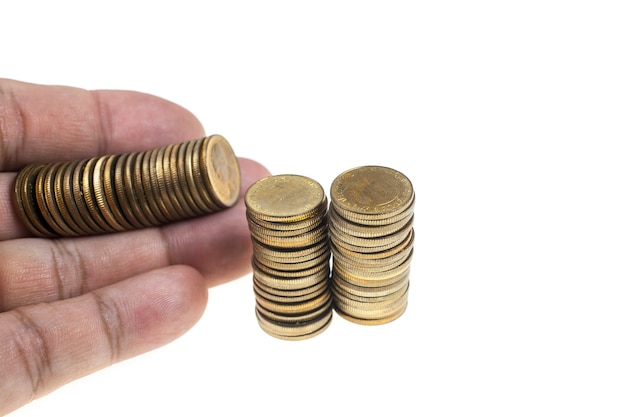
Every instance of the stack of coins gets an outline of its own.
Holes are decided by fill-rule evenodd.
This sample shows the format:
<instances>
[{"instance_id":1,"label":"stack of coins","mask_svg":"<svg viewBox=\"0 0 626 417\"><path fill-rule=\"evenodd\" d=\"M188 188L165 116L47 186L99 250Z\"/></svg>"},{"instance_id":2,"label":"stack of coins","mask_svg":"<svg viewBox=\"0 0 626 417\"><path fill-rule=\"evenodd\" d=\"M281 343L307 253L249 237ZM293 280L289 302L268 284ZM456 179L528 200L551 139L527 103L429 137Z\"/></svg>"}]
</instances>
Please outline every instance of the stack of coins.
<instances>
[{"instance_id":1,"label":"stack of coins","mask_svg":"<svg viewBox=\"0 0 626 417\"><path fill-rule=\"evenodd\" d=\"M142 152L97 157L76 161L29 165L22 169L17 176L15 186L15 205L19 216L24 224L34 235L42 237L72 237L124 231L145 227L156 226L217 211L234 205L239 197L241 185L240 173L238 161L229 143L219 134L186 142L174 144Z\"/></svg>"},{"instance_id":2,"label":"stack of coins","mask_svg":"<svg viewBox=\"0 0 626 417\"><path fill-rule=\"evenodd\" d=\"M411 182L404 174L390 168L378 166L364 166L349 170L339 175L331 185L331 201L328 212L328 218L332 255L332 289L335 311L348 320L359 324L372 325L387 323L401 316L407 308L410 266L413 250L413 222L414 192Z\"/></svg>"},{"instance_id":3,"label":"stack of coins","mask_svg":"<svg viewBox=\"0 0 626 417\"><path fill-rule=\"evenodd\" d=\"M330 249L326 216L328 201L323 189L318 182L306 177L295 175L274 175L259 180L248 189L245 196L248 223L253 245L252 265L253 269L253 286L256 302L256 316L261 329L273 337L286 340L300 340L314 337L328 328L332 318L332 300L329 282L330 272Z\"/></svg>"}]
</instances>

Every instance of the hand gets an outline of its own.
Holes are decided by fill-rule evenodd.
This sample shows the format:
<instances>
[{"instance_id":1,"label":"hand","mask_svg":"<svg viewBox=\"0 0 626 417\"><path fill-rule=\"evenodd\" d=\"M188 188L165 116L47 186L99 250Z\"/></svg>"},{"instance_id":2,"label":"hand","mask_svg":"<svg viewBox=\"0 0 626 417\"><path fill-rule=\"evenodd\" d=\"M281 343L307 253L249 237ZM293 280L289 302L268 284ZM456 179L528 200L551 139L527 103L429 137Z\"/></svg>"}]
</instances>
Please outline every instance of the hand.
<instances>
[{"instance_id":1,"label":"hand","mask_svg":"<svg viewBox=\"0 0 626 417\"><path fill-rule=\"evenodd\" d=\"M250 271L251 244L246 222L243 198L232 208L202 217L159 227L91 237L52 239L33 238L21 224L13 207L12 196L16 171L28 163L79 159L107 154L146 150L176 141L191 140L205 135L201 124L190 112L168 101L141 93L122 91L88 91L66 87L43 86L0 79L0 416L5 414L76 379L107 366L161 346L182 335L202 316L208 297L207 288L240 277ZM252 160L240 159L243 192L254 181L269 174L265 168Z\"/></svg>"}]
</instances>

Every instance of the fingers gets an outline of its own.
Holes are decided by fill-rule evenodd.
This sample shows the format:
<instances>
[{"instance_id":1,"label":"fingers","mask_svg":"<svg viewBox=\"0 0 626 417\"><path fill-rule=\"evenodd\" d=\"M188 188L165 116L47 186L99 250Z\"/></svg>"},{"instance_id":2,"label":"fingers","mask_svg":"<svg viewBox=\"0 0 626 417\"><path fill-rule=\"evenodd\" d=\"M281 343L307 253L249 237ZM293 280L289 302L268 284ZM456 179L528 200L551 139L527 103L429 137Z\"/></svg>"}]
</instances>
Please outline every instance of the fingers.
<instances>
[{"instance_id":1,"label":"fingers","mask_svg":"<svg viewBox=\"0 0 626 417\"><path fill-rule=\"evenodd\" d=\"M44 395L73 380L112 364L151 350L167 343L180 336L199 320L206 306L207 294L203 279L196 271L188 267L178 266L161 269L144 274L69 300L23 307L0 314L0 361L3 367L0 382L0 415L6 414L36 398Z\"/></svg>"},{"instance_id":2,"label":"fingers","mask_svg":"<svg viewBox=\"0 0 626 417\"><path fill-rule=\"evenodd\" d=\"M167 226L99 236L69 239L22 239L0 242L0 257L3 261L0 265L0 311L5 311L28 304L54 301L73 297L141 273L169 265L180 264L190 265L202 273L208 286L216 285L244 275L251 270L251 242L246 222L244 201L242 197L234 207L196 219L171 224ZM253 161L241 159L242 194L251 183L269 174L264 167Z\"/></svg>"},{"instance_id":3,"label":"fingers","mask_svg":"<svg viewBox=\"0 0 626 417\"><path fill-rule=\"evenodd\" d=\"M204 131L199 121L188 110L161 98L142 93L126 91L93 91L61 86L45 86L4 79L0 79L0 171L14 171L31 162L47 162L78 159L108 154L150 149L164 144L194 139L204 136Z\"/></svg>"}]
</instances>

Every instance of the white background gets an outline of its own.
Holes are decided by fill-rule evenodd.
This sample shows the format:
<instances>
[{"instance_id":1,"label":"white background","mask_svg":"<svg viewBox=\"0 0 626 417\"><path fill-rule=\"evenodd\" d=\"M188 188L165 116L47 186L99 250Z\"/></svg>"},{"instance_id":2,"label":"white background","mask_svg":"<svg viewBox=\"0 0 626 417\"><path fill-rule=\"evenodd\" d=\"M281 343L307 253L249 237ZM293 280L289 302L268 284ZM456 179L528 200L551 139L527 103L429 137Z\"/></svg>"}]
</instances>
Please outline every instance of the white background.
<instances>
[{"instance_id":1,"label":"white background","mask_svg":"<svg viewBox=\"0 0 626 417\"><path fill-rule=\"evenodd\" d=\"M199 324L172 344L72 383L14 413L16 417L59 415L70 416L152 415L199 416L271 415L424 416L622 416L626 414L626 151L626 14L618 1L322 1L310 2L268 1L36 2L19 0L0 5L0 76L36 83L137 90L158 95L187 107L203 122L207 132L224 134L239 155L262 161L274 174L295 173L312 177L328 190L333 179L346 169L365 164L388 165L411 178L417 195L415 256L412 266L409 309L398 321L379 327L358 326L336 315L330 328L316 339L288 343L265 335L256 324L250 275L211 290L209 305Z\"/></svg>"}]
</instances>

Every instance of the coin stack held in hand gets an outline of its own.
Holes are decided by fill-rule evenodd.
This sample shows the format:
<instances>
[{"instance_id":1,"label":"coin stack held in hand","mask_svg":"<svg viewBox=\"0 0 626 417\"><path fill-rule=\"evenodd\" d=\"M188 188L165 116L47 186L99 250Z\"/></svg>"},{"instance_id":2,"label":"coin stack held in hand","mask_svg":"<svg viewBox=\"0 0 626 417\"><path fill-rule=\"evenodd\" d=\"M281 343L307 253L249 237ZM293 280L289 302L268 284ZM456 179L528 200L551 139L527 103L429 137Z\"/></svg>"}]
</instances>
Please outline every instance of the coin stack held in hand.
<instances>
[{"instance_id":1,"label":"coin stack held in hand","mask_svg":"<svg viewBox=\"0 0 626 417\"><path fill-rule=\"evenodd\" d=\"M413 221L414 195L412 184L404 174L390 168L378 166L363 166L341 173L331 184L328 218L332 257L332 289L335 311L342 317L357 324L374 325L387 323L401 316L408 306L409 271L413 253Z\"/></svg>"},{"instance_id":2,"label":"coin stack held in hand","mask_svg":"<svg viewBox=\"0 0 626 417\"><path fill-rule=\"evenodd\" d=\"M323 332L330 325L333 311L329 279L330 275L330 250L326 215L328 200L320 184L307 177L295 175L274 175L259 180L248 189L245 195L246 213L253 246L252 264L253 270L253 286L256 302L256 317L261 329L270 335L283 340L299 340L311 338Z\"/></svg>"},{"instance_id":3,"label":"coin stack held in hand","mask_svg":"<svg viewBox=\"0 0 626 417\"><path fill-rule=\"evenodd\" d=\"M82 236L123 231L161 225L214 212L234 205L239 197L241 185L240 173L238 161L230 145L225 138L218 134L182 143L172 144L143 152L101 156L76 161L28 165L19 172L15 185L15 205L19 216L27 228L36 236L48 238Z\"/></svg>"}]
</instances>

